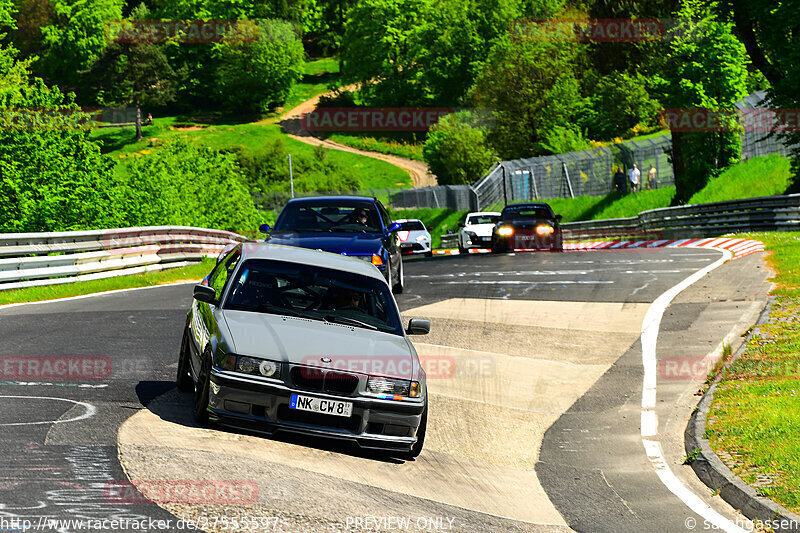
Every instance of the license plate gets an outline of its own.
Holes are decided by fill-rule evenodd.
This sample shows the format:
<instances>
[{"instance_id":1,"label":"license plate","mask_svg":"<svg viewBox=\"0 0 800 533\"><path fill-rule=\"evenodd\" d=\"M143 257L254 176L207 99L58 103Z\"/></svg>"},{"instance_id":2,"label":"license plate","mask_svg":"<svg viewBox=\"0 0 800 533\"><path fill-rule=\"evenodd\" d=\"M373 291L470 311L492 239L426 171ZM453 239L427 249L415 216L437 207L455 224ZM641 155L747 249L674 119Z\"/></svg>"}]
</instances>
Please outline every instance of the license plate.
<instances>
[{"instance_id":1,"label":"license plate","mask_svg":"<svg viewBox=\"0 0 800 533\"><path fill-rule=\"evenodd\" d=\"M413 243L403 243L402 245L401 243L401 248L409 248L413 247Z\"/></svg>"},{"instance_id":2,"label":"license plate","mask_svg":"<svg viewBox=\"0 0 800 533\"><path fill-rule=\"evenodd\" d=\"M517 234L515 237L515 248L535 248L541 244L541 239L537 235L533 234Z\"/></svg>"},{"instance_id":3,"label":"license plate","mask_svg":"<svg viewBox=\"0 0 800 533\"><path fill-rule=\"evenodd\" d=\"M350 417L352 413L353 404L349 402L323 399L293 394L290 399L290 408L295 409L337 416Z\"/></svg>"}]
</instances>

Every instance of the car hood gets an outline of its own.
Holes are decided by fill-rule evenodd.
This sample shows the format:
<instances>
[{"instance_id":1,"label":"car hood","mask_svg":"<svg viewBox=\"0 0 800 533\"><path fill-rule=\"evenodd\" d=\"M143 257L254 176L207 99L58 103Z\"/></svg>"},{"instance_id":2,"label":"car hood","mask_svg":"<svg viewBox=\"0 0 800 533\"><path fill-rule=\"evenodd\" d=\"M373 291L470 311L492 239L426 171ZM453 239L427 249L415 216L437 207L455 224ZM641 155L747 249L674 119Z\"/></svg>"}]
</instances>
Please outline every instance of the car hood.
<instances>
[{"instance_id":1,"label":"car hood","mask_svg":"<svg viewBox=\"0 0 800 533\"><path fill-rule=\"evenodd\" d=\"M400 242L415 242L419 236L424 236L428 239L430 239L430 234L426 231L420 230L406 231L402 231L402 230L397 232Z\"/></svg>"},{"instance_id":2,"label":"car hood","mask_svg":"<svg viewBox=\"0 0 800 533\"><path fill-rule=\"evenodd\" d=\"M464 231L472 232L479 236L490 236L495 225L496 224L489 223L487 224L481 224L469 225L465 226Z\"/></svg>"},{"instance_id":3,"label":"car hood","mask_svg":"<svg viewBox=\"0 0 800 533\"><path fill-rule=\"evenodd\" d=\"M232 337L231 346L237 354L309 366L328 367L362 373L407 379L419 379L419 361L413 348L405 337L388 333L295 317L231 310L222 310L222 317ZM321 358L330 358L330 363L323 362Z\"/></svg>"},{"instance_id":4,"label":"car hood","mask_svg":"<svg viewBox=\"0 0 800 533\"><path fill-rule=\"evenodd\" d=\"M269 244L277 244L325 251L333 253L354 255L379 253L381 247L382 235L374 233L330 232L301 233L287 232L272 234L268 240Z\"/></svg>"}]
</instances>

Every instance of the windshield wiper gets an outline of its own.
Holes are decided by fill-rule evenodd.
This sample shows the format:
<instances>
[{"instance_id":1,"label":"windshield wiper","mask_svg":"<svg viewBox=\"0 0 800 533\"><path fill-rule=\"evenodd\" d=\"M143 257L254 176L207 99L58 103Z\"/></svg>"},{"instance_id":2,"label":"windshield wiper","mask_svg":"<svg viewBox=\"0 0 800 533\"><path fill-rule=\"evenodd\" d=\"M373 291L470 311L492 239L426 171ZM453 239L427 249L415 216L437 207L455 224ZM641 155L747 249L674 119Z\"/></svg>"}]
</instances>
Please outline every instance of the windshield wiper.
<instances>
[{"instance_id":1,"label":"windshield wiper","mask_svg":"<svg viewBox=\"0 0 800 533\"><path fill-rule=\"evenodd\" d=\"M378 327L355 319L334 315L324 315L323 319L327 322L329 322L365 328L373 330L378 330Z\"/></svg>"},{"instance_id":2,"label":"windshield wiper","mask_svg":"<svg viewBox=\"0 0 800 533\"><path fill-rule=\"evenodd\" d=\"M279 307L272 304L264 304L257 308L258 312L265 312L270 314L274 314L294 317L307 318L312 318L293 310L288 309Z\"/></svg>"}]
</instances>

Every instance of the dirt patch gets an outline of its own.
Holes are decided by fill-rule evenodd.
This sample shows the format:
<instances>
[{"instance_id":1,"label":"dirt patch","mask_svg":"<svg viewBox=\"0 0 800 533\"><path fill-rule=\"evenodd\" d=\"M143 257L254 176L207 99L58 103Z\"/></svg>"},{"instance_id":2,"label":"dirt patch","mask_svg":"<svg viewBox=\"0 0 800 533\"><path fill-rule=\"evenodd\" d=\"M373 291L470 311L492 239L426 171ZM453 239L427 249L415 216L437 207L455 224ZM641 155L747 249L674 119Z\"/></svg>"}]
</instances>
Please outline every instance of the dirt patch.
<instances>
[{"instance_id":1,"label":"dirt patch","mask_svg":"<svg viewBox=\"0 0 800 533\"><path fill-rule=\"evenodd\" d=\"M207 126L203 125L187 124L175 124L177 125L170 126L170 130L193 131L204 130Z\"/></svg>"}]
</instances>

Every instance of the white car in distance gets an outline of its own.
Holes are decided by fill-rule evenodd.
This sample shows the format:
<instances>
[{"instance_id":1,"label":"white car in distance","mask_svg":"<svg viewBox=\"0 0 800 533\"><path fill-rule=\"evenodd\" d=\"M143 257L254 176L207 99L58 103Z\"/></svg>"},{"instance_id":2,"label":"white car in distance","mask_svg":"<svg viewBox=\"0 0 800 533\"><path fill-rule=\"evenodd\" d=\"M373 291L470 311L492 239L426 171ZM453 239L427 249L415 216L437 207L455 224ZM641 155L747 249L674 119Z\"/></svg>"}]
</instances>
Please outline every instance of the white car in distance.
<instances>
[{"instance_id":1,"label":"white car in distance","mask_svg":"<svg viewBox=\"0 0 800 533\"><path fill-rule=\"evenodd\" d=\"M493 229L499 220L501 214L498 212L473 212L467 214L464 222L458 224L460 229L458 235L458 248L460 253L466 253L469 248L490 248Z\"/></svg>"},{"instance_id":2,"label":"white car in distance","mask_svg":"<svg viewBox=\"0 0 800 533\"><path fill-rule=\"evenodd\" d=\"M397 232L402 254L423 254L427 257L432 256L432 238L429 232L434 228L426 227L422 221L418 219L398 219L393 222L400 223L400 228Z\"/></svg>"}]
</instances>

